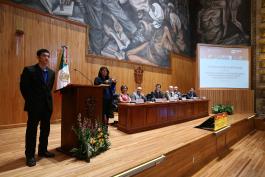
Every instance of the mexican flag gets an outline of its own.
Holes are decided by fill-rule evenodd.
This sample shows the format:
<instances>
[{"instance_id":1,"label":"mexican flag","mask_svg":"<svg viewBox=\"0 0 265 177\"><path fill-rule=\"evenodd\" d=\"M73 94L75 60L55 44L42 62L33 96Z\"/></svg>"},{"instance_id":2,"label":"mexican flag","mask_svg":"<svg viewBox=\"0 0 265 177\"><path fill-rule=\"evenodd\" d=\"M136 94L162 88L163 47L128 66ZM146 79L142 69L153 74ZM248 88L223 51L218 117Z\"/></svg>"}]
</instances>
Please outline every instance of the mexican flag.
<instances>
[{"instance_id":1,"label":"mexican flag","mask_svg":"<svg viewBox=\"0 0 265 177\"><path fill-rule=\"evenodd\" d=\"M59 53L58 57L60 61L59 72L58 70L57 81L56 90L58 90L70 84L70 75L68 61L68 48L66 46L62 46L61 51Z\"/></svg>"}]
</instances>

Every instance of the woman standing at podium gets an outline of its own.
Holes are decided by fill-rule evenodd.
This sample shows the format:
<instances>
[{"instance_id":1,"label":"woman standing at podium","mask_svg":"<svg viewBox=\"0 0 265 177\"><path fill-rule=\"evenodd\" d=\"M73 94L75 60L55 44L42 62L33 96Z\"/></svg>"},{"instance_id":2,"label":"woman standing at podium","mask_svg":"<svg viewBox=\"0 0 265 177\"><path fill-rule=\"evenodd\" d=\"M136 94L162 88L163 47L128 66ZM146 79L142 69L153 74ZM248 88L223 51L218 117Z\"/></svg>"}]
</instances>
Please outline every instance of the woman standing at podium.
<instances>
[{"instance_id":1,"label":"woman standing at podium","mask_svg":"<svg viewBox=\"0 0 265 177\"><path fill-rule=\"evenodd\" d=\"M102 66L99 71L98 76L99 77L96 77L94 81L94 85L98 85L105 84L110 86L104 89L103 98L103 118L102 123L107 126L108 125L108 121L112 114L112 110L113 94L115 93L116 79L113 79L109 77L109 71L107 67Z\"/></svg>"}]
</instances>

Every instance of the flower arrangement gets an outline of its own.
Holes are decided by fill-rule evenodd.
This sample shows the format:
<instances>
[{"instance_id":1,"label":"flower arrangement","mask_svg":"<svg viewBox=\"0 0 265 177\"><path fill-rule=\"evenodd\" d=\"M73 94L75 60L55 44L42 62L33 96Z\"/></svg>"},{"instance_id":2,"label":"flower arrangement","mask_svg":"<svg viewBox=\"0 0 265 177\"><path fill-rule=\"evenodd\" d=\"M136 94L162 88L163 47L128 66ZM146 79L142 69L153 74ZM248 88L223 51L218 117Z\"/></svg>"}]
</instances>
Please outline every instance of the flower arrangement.
<instances>
[{"instance_id":1,"label":"flower arrangement","mask_svg":"<svg viewBox=\"0 0 265 177\"><path fill-rule=\"evenodd\" d=\"M91 120L85 117L84 116L83 121L81 114L78 114L77 119L78 126L77 127L73 127L73 131L74 131L78 138L78 146L77 148L73 148L70 152L78 159L83 160L87 160L85 161L90 162L90 158L95 156L109 149L110 145L109 136L107 129L107 127L101 124L97 123L97 121L96 120L93 124Z\"/></svg>"}]
</instances>

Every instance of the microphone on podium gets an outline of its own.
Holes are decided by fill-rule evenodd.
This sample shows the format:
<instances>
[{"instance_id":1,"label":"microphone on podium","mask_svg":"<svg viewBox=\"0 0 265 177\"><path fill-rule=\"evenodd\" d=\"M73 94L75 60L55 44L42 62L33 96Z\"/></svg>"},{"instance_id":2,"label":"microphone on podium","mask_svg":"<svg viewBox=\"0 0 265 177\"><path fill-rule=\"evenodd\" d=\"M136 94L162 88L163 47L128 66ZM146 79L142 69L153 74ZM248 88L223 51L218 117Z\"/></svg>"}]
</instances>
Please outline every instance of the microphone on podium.
<instances>
[{"instance_id":1,"label":"microphone on podium","mask_svg":"<svg viewBox=\"0 0 265 177\"><path fill-rule=\"evenodd\" d=\"M73 70L81 74L82 78L83 77L90 82L91 85L93 85L93 83L84 73L79 70L75 68Z\"/></svg>"}]
</instances>

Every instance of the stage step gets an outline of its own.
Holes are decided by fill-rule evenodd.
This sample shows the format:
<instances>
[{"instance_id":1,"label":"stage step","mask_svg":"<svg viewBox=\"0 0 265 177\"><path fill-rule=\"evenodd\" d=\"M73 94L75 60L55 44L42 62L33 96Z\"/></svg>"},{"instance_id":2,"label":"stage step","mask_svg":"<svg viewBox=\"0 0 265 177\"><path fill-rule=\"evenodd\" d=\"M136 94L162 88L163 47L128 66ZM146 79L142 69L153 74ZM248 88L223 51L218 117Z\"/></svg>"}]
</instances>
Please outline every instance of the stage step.
<instances>
[{"instance_id":1,"label":"stage step","mask_svg":"<svg viewBox=\"0 0 265 177\"><path fill-rule=\"evenodd\" d=\"M255 128L258 130L260 130L265 131L265 117L259 117L255 118L255 122L254 120L255 124Z\"/></svg>"},{"instance_id":2,"label":"stage step","mask_svg":"<svg viewBox=\"0 0 265 177\"><path fill-rule=\"evenodd\" d=\"M248 135L238 143L232 146L227 154L221 158L217 158L212 161L206 165L200 170L191 177L234 177L238 176L243 177L265 177L265 171L264 155L265 135L265 131L257 131Z\"/></svg>"},{"instance_id":3,"label":"stage step","mask_svg":"<svg viewBox=\"0 0 265 177\"><path fill-rule=\"evenodd\" d=\"M251 115L244 118L237 122L232 122L231 126L217 133L214 132L213 133L198 139L188 144L165 154L165 158L162 162L157 165L151 167L135 175L135 177L149 177L172 176L177 177L186 176L190 176L194 174L215 158L221 158L232 150L229 148L247 135L251 134L255 130L254 123L254 116Z\"/></svg>"}]
</instances>

